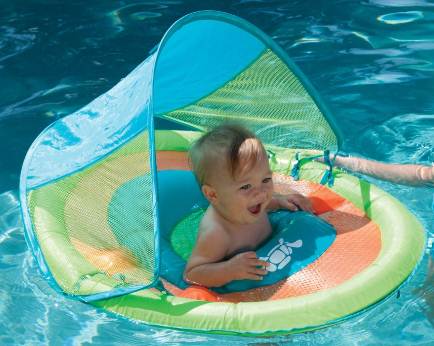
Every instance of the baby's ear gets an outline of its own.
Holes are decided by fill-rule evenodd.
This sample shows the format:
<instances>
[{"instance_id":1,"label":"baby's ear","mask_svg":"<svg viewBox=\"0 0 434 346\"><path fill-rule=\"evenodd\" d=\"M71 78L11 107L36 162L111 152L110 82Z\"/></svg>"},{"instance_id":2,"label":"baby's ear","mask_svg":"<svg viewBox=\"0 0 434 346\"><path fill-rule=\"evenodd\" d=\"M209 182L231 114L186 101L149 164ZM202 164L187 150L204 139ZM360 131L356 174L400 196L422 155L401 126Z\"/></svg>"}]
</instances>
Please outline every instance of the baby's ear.
<instances>
[{"instance_id":1,"label":"baby's ear","mask_svg":"<svg viewBox=\"0 0 434 346\"><path fill-rule=\"evenodd\" d=\"M216 191L212 186L204 184L201 188L202 192L206 198L210 203L214 203L217 199L217 196Z\"/></svg>"}]
</instances>

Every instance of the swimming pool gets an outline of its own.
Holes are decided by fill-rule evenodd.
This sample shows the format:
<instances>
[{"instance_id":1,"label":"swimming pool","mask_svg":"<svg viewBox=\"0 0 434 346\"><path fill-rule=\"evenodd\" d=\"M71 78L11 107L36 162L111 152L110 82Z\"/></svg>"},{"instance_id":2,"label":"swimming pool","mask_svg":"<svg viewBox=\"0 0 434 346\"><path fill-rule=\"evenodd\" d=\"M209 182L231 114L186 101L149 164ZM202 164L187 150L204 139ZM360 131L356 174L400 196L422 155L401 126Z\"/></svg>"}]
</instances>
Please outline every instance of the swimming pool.
<instances>
[{"instance_id":1,"label":"swimming pool","mask_svg":"<svg viewBox=\"0 0 434 346\"><path fill-rule=\"evenodd\" d=\"M401 344L434 342L432 334L433 312L433 278L428 272L429 253L425 256L414 277L401 291L400 298L393 297L368 312L339 325L312 333L268 339L245 339L238 337L208 336L138 325L61 296L54 292L40 276L35 263L25 243L17 199L18 175L25 152L35 137L46 125L80 107L108 89L146 57L148 51L157 43L168 26L178 17L195 10L211 8L234 13L256 24L276 40L300 66L320 92L345 131L345 150L380 160L431 163L434 159L434 104L432 100L433 78L434 37L428 33L433 14L431 6L418 1L418 6L405 6L411 2L397 1L395 7L387 6L387 1L355 2L293 2L289 5L283 1L270 3L239 1L225 6L210 2L200 7L190 2L155 2L142 3L114 2L86 7L78 2L74 5L39 2L33 5L5 5L0 28L0 76L7 88L0 90L0 136L3 148L0 161L0 303L2 335L0 339L1 344L39 343L66 344L148 344L226 343L243 344L250 342L325 344ZM420 219L432 237L434 220L431 207L432 190L395 186L388 183L374 182L403 201Z\"/></svg>"}]
</instances>

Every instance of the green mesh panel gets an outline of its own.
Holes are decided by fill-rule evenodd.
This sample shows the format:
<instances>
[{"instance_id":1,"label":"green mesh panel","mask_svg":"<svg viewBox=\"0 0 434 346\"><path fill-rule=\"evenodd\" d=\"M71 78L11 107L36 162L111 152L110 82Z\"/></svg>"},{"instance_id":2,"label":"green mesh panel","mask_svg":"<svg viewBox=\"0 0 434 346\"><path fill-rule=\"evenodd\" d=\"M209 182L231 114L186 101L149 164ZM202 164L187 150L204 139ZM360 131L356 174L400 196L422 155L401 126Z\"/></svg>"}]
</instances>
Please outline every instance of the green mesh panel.
<instances>
[{"instance_id":1,"label":"green mesh panel","mask_svg":"<svg viewBox=\"0 0 434 346\"><path fill-rule=\"evenodd\" d=\"M192 126L205 131L226 120L233 120L239 122L253 130L265 143L289 147L317 149L337 149L338 141L335 134L318 107L298 78L279 57L270 50L266 50L255 62L233 79L214 92L198 101L181 109L167 113L163 116Z\"/></svg>"},{"instance_id":2,"label":"green mesh panel","mask_svg":"<svg viewBox=\"0 0 434 346\"><path fill-rule=\"evenodd\" d=\"M51 272L58 283L65 292L77 295L85 295L99 293L110 290L114 287L123 287L131 285L148 285L153 282L155 267L154 230L151 181L149 167L148 135L137 137L109 156L80 172L34 190L27 195L35 233Z\"/></svg>"},{"instance_id":3,"label":"green mesh panel","mask_svg":"<svg viewBox=\"0 0 434 346\"><path fill-rule=\"evenodd\" d=\"M170 236L171 245L174 251L182 258L186 261L188 260L191 254L193 247L195 246L200 222L206 210L198 209L200 210L195 211L188 215L176 224Z\"/></svg>"}]
</instances>

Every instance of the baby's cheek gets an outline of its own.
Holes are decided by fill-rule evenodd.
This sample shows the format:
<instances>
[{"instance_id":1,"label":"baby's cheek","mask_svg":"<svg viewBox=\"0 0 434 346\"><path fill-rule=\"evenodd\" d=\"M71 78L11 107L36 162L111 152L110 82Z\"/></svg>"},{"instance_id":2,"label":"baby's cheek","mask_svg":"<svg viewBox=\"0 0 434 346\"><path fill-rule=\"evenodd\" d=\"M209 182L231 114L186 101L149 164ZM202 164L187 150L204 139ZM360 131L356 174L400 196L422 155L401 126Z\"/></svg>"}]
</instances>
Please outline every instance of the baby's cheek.
<instances>
[{"instance_id":1,"label":"baby's cheek","mask_svg":"<svg viewBox=\"0 0 434 346\"><path fill-rule=\"evenodd\" d=\"M273 196L274 190L274 188L273 184L270 184L270 186L267 192L268 192L267 195L268 199L271 200Z\"/></svg>"}]
</instances>

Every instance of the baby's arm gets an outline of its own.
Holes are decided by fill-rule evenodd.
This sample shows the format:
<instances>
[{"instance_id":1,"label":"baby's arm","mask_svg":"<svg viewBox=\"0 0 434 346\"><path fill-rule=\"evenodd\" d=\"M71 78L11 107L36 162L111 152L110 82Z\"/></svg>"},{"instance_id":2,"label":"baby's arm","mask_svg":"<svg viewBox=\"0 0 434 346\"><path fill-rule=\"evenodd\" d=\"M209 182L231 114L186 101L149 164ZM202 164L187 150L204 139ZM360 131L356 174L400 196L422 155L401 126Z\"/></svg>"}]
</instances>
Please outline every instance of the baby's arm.
<instances>
[{"instance_id":1,"label":"baby's arm","mask_svg":"<svg viewBox=\"0 0 434 346\"><path fill-rule=\"evenodd\" d=\"M209 231L199 235L196 246L187 264L184 274L184 278L187 282L208 287L217 287L222 286L234 280L248 279L255 280L260 280L268 272L264 268L269 264L256 258L256 253L252 251L241 253L228 260L222 260L225 256L229 246L230 238L224 231L220 232Z\"/></svg>"}]
</instances>

